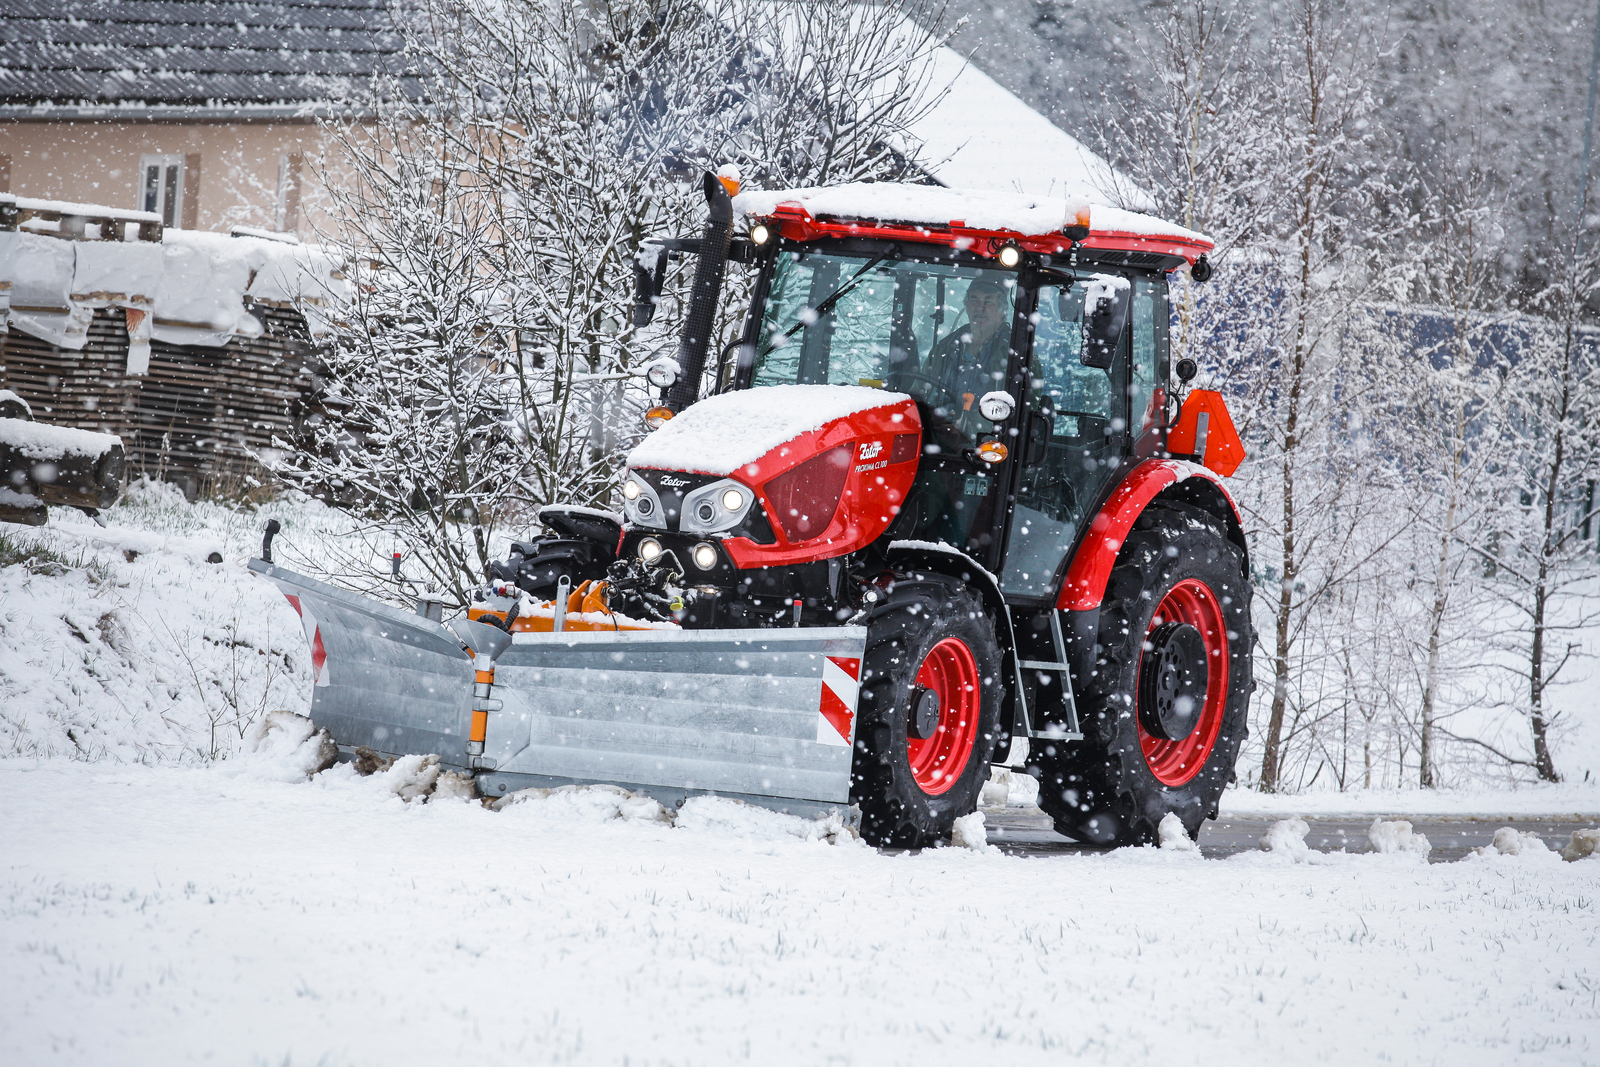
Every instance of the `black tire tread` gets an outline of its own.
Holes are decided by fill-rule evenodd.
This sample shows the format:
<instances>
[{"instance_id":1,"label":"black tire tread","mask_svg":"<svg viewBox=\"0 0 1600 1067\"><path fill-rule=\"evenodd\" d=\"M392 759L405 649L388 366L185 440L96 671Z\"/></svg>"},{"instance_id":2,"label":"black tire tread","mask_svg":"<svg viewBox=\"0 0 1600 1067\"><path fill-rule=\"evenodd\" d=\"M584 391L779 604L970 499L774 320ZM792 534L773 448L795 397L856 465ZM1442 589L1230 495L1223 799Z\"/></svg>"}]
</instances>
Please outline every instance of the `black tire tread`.
<instances>
[{"instance_id":1,"label":"black tire tread","mask_svg":"<svg viewBox=\"0 0 1600 1067\"><path fill-rule=\"evenodd\" d=\"M975 810L997 738L1000 697L1000 653L993 626L978 595L954 580L938 574L920 574L896 581L869 616L867 641L861 672L851 798L861 809L863 838L875 845L916 849L949 837L954 820ZM933 798L922 792L912 779L906 754L906 734L910 689L927 650L948 635L962 638L974 654L983 684L980 705L980 730L974 749L955 787Z\"/></svg>"},{"instance_id":2,"label":"black tire tread","mask_svg":"<svg viewBox=\"0 0 1600 1067\"><path fill-rule=\"evenodd\" d=\"M1254 684L1251 669L1253 637L1249 615L1251 590L1242 552L1229 541L1220 522L1208 512L1175 501L1148 507L1126 539L1110 577L1101 610L1096 667L1078 702L1085 740L1075 744L1041 742L1029 759L1029 769L1040 781L1040 806L1054 821L1059 832L1090 843L1123 845L1154 842L1160 821L1169 811L1178 815L1192 839L1215 810L1247 732L1247 707ZM1135 698L1139 657L1148 623L1165 591L1183 577L1201 577L1222 599L1229 634L1230 676L1222 730L1201 774L1182 786L1167 787L1152 776L1139 744Z\"/></svg>"}]
</instances>

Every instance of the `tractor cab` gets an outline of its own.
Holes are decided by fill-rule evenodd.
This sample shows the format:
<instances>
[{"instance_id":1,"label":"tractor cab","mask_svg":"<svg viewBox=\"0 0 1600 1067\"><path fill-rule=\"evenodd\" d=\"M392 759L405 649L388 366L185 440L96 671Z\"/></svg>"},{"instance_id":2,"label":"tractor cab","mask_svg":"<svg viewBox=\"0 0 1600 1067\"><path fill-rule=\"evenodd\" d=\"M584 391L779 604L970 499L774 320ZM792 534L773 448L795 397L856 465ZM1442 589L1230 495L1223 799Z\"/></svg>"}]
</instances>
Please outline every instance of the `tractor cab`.
<instances>
[{"instance_id":1,"label":"tractor cab","mask_svg":"<svg viewBox=\"0 0 1600 1067\"><path fill-rule=\"evenodd\" d=\"M766 298L730 383L737 390L798 383L862 386L911 395L917 406L923 434L917 480L896 524L895 535L957 546L998 576L1008 598L1048 598L1077 535L1119 467L1132 456L1159 454L1164 446L1167 361L1166 281L1164 275L1083 261L1070 268L1071 250L1060 256L1014 253L1016 244L1000 246L1019 260L1008 270L983 241L954 229L948 243L851 236L772 240L759 285Z\"/></svg>"},{"instance_id":2,"label":"tractor cab","mask_svg":"<svg viewBox=\"0 0 1600 1067\"><path fill-rule=\"evenodd\" d=\"M789 569L748 579L746 588L762 587L773 624L787 624L796 597L825 622L839 607L805 574L806 563L855 554L855 568L882 566L882 548L899 540L951 546L997 577L1003 598L1015 609L1051 609L1057 601L1076 546L1111 492L1139 462L1172 456L1169 432L1182 429L1169 366L1168 273L1185 266L1204 278L1212 242L1200 234L1136 213L1056 199L875 182L823 189L740 193L724 209L743 218L744 236L728 236L728 259L753 269L753 299L740 336L713 368L714 399L753 390L830 386L910 398L917 425L914 478L873 543L814 540L815 506L793 530L784 508L752 507L750 523L775 519L774 542L813 543L809 559L788 552L759 562ZM624 555L643 540L686 559L697 546L672 539L673 481L696 480L718 443L714 437L675 451L647 438L623 483L666 502L655 520L630 507ZM684 411L684 380L704 374L686 333L678 369L650 418L722 424L733 404ZM798 480L817 484L859 472L894 481L908 444L902 440L881 457L867 441L856 472L841 460ZM1210 426L1211 461L1230 474L1239 451L1228 427ZM658 248L651 249L653 272L642 269L638 321L646 321L662 276ZM671 251L703 252L716 233L697 242L672 242ZM837 505L866 495L823 488L821 496ZM707 183L714 221L726 182ZM722 624L720 615L691 611L691 624ZM668 440L688 426L657 429ZM724 541L719 556L740 554ZM746 486L754 502L764 487ZM732 569L748 571L752 555Z\"/></svg>"}]
</instances>

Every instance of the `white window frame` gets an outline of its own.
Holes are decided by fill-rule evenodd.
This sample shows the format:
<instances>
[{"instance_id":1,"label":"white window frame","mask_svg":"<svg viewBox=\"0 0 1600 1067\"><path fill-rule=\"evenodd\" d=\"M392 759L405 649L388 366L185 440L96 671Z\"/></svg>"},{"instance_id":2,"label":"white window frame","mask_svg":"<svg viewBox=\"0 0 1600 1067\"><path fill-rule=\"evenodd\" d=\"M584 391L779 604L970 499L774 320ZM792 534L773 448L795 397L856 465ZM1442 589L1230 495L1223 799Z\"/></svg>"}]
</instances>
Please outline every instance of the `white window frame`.
<instances>
[{"instance_id":1,"label":"white window frame","mask_svg":"<svg viewBox=\"0 0 1600 1067\"><path fill-rule=\"evenodd\" d=\"M184 179L184 156L180 154L145 154L141 155L137 190L139 210L152 211L161 216L166 227L181 228ZM154 190L149 189L149 173L154 168L158 173Z\"/></svg>"}]
</instances>

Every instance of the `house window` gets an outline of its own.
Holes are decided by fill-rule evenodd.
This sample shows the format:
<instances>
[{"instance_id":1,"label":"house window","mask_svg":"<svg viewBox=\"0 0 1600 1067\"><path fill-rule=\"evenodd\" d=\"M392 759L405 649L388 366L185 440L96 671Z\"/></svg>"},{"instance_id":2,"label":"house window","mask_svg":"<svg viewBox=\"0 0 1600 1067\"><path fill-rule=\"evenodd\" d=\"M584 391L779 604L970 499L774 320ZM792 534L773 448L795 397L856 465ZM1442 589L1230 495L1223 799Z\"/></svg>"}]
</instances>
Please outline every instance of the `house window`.
<instances>
[{"instance_id":1,"label":"house window","mask_svg":"<svg viewBox=\"0 0 1600 1067\"><path fill-rule=\"evenodd\" d=\"M298 152L279 156L278 181L274 220L275 229L280 232L292 232L298 228L300 200L300 173L303 163L303 156Z\"/></svg>"},{"instance_id":2,"label":"house window","mask_svg":"<svg viewBox=\"0 0 1600 1067\"><path fill-rule=\"evenodd\" d=\"M160 215L165 226L177 227L183 218L182 205L184 190L184 157L180 155L143 155L141 159L141 182L140 209Z\"/></svg>"}]
</instances>

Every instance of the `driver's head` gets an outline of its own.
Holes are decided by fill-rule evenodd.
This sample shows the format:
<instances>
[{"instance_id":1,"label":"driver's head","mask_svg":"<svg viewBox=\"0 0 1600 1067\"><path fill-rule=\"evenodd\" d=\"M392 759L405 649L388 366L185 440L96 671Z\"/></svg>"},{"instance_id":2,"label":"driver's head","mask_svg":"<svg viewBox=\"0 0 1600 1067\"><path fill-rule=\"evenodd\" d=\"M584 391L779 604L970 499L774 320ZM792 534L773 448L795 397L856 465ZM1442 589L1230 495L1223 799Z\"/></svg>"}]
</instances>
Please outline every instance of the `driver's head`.
<instances>
[{"instance_id":1,"label":"driver's head","mask_svg":"<svg viewBox=\"0 0 1600 1067\"><path fill-rule=\"evenodd\" d=\"M965 295L964 304L968 319L979 338L985 338L1001 325L1010 309L1010 295L1004 282L998 279L980 278L970 284Z\"/></svg>"}]
</instances>

